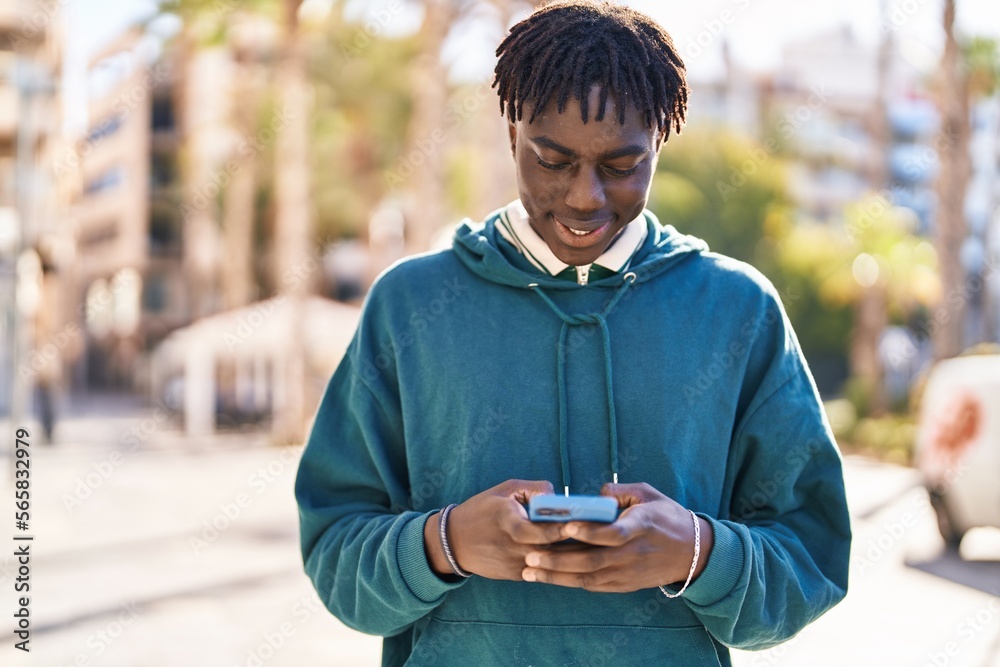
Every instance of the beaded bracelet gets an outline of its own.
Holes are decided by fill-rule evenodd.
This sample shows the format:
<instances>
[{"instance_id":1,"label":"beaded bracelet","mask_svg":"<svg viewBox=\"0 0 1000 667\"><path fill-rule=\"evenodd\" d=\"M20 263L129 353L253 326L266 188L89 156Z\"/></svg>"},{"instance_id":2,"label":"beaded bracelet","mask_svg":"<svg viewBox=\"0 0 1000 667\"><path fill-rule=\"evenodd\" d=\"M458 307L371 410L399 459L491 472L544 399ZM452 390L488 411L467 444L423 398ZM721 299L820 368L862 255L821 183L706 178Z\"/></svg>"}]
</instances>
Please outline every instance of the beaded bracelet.
<instances>
[{"instance_id":1,"label":"beaded bracelet","mask_svg":"<svg viewBox=\"0 0 1000 667\"><path fill-rule=\"evenodd\" d=\"M683 594L691 582L699 560L700 554L700 523L697 517L693 511L688 510L691 515L694 524L695 534L694 556L686 581L680 590L674 594L669 593L662 585L658 587L666 597L671 599L679 597Z\"/></svg>"},{"instance_id":2,"label":"beaded bracelet","mask_svg":"<svg viewBox=\"0 0 1000 667\"><path fill-rule=\"evenodd\" d=\"M464 570L458 565L456 560L453 555L447 540L447 520L450 513L457 505L453 503L442 509L439 525L439 531L441 546L450 565L455 574L461 577L466 578L471 577L472 574Z\"/></svg>"}]
</instances>

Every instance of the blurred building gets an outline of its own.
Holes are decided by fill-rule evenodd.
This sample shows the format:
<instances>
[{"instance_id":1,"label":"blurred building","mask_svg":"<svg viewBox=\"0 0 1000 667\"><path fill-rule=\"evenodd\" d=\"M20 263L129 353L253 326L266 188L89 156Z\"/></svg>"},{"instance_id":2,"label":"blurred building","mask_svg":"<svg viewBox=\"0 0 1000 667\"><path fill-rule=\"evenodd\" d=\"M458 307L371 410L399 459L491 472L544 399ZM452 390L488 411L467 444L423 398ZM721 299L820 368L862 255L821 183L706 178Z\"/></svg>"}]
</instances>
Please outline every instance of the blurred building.
<instances>
[{"instance_id":1,"label":"blurred building","mask_svg":"<svg viewBox=\"0 0 1000 667\"><path fill-rule=\"evenodd\" d=\"M71 300L84 304L80 316L86 350L73 367L77 388L127 388L145 392L161 406L176 411L190 435L267 420L284 409L294 391L285 378L289 332L321 317L317 330L329 334L330 321L345 322L344 331L353 331L353 309L322 299L312 299L301 309L302 321L281 299L257 300L278 287L267 240L276 233L259 222L258 192L271 186L271 173L260 173L288 114L268 107L269 66L274 58L278 32L270 19L249 19L235 12L226 16L226 39L221 43L183 30L168 44L140 29L131 30L93 57L89 65L89 127L74 147L78 162L74 203L76 261ZM322 353L310 352L306 360L305 395L314 405L332 370L328 356L344 350L329 345ZM295 278L319 283L322 255L305 258Z\"/></svg>"},{"instance_id":2,"label":"blurred building","mask_svg":"<svg viewBox=\"0 0 1000 667\"><path fill-rule=\"evenodd\" d=\"M953 148L954 139L944 133L930 85L936 61L919 59L894 32L884 35L880 44L865 44L847 26L785 45L778 69L769 74L754 74L741 69L723 45L724 74L714 81L693 82L692 117L700 122L705 120L757 138L770 154L780 155L788 170L790 191L801 219L843 225L846 208L877 192L887 203L913 211L914 233L932 238L937 198L934 185L939 171L939 154ZM970 232L961 252L965 272L965 347L983 341L1000 341L1000 92L989 99L973 101L970 149L972 175L964 206ZM933 357L929 340L907 334L918 348L916 357L907 354L901 382L906 390L923 365ZM885 345L906 330L884 331Z\"/></svg>"},{"instance_id":3,"label":"blurred building","mask_svg":"<svg viewBox=\"0 0 1000 667\"><path fill-rule=\"evenodd\" d=\"M981 341L1000 342L1000 91L996 91L991 97L978 101L972 108L972 134L970 142L972 177L966 197L965 207L970 233L962 252L962 260L972 288L979 284L983 289L971 290L969 308L970 321L967 330L967 343L972 344Z\"/></svg>"},{"instance_id":4,"label":"blurred building","mask_svg":"<svg viewBox=\"0 0 1000 667\"><path fill-rule=\"evenodd\" d=\"M717 79L688 81L692 91L689 102L688 119L697 124L707 123L732 130L747 136L760 137L765 130L761 116L769 78L743 68L732 56L728 41L722 41L723 75Z\"/></svg>"},{"instance_id":5,"label":"blurred building","mask_svg":"<svg viewBox=\"0 0 1000 667\"><path fill-rule=\"evenodd\" d=\"M936 125L936 115L921 86L922 74L907 63L891 42L883 54L878 47L862 43L847 26L786 46L779 70L775 73L767 111L771 131L792 155L791 192L809 218L838 221L846 205L856 202L871 191L889 193L903 200L894 203L914 208L926 229L930 217L929 195L936 161L924 154Z\"/></svg>"},{"instance_id":6,"label":"blurred building","mask_svg":"<svg viewBox=\"0 0 1000 667\"><path fill-rule=\"evenodd\" d=\"M713 81L692 81L692 120L715 123L759 139L771 153L785 157L790 169L790 189L803 215L817 220L838 221L846 205L857 201L871 191L888 191L902 200L896 202L915 209L924 225L929 223L930 195L937 159L924 151L932 144L937 125L936 111L921 87L922 74L911 67L891 44L880 80L879 49L861 42L847 26L786 46L777 71L761 75L745 70L731 57L727 44L723 44L723 75Z\"/></svg>"},{"instance_id":7,"label":"blurred building","mask_svg":"<svg viewBox=\"0 0 1000 667\"><path fill-rule=\"evenodd\" d=\"M64 43L59 3L21 0L0 0L0 378L0 411L22 414L31 406L30 391L41 382L48 386L59 380L60 358L72 342L59 336L63 322L58 313L59 267L69 260L64 239L66 190L55 165L63 152L61 78ZM50 353L43 358L31 353L44 348Z\"/></svg>"},{"instance_id":8,"label":"blurred building","mask_svg":"<svg viewBox=\"0 0 1000 667\"><path fill-rule=\"evenodd\" d=\"M132 29L92 58L88 70L88 130L73 148L77 188L72 209L75 226L76 254L70 300L83 306L79 324L85 335L85 353L75 366L74 378L78 387L131 387L150 333L155 333L173 318L175 327L183 323L183 313L171 296L171 284L163 276L179 275L179 231L177 203L169 201L175 174L177 145L174 129L171 95L172 74L169 64L145 52L142 32Z\"/></svg>"}]
</instances>

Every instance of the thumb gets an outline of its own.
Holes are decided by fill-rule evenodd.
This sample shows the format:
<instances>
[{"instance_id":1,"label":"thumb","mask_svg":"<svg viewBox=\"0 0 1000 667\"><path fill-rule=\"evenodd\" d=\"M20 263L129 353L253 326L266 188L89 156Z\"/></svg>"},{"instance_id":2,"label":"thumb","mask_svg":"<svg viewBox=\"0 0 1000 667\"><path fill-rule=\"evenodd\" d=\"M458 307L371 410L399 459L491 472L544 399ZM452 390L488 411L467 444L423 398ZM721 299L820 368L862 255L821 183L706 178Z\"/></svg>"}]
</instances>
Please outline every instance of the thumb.
<instances>
[{"instance_id":1,"label":"thumb","mask_svg":"<svg viewBox=\"0 0 1000 667\"><path fill-rule=\"evenodd\" d=\"M636 505L666 498L664 495L647 483L636 483L622 484L606 483L601 490L601 495L616 498L621 509L627 508Z\"/></svg>"},{"instance_id":2,"label":"thumb","mask_svg":"<svg viewBox=\"0 0 1000 667\"><path fill-rule=\"evenodd\" d=\"M532 496L554 494L554 489L552 483L546 480L509 480L505 484L505 494L525 505Z\"/></svg>"}]
</instances>

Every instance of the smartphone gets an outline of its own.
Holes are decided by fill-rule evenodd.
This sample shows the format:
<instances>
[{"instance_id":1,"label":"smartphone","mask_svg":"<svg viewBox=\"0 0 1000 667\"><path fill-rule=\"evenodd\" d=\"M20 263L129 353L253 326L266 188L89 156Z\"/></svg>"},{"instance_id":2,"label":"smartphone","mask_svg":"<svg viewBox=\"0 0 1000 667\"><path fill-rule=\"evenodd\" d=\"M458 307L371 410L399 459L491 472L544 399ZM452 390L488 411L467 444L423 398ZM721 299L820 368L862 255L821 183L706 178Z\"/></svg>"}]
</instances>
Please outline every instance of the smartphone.
<instances>
[{"instance_id":1,"label":"smartphone","mask_svg":"<svg viewBox=\"0 0 1000 667\"><path fill-rule=\"evenodd\" d=\"M618 504L616 499L604 496L575 495L565 496L551 494L534 496L529 499L528 510L529 519L534 522L553 522L586 521L609 523L614 522L618 515Z\"/></svg>"}]
</instances>

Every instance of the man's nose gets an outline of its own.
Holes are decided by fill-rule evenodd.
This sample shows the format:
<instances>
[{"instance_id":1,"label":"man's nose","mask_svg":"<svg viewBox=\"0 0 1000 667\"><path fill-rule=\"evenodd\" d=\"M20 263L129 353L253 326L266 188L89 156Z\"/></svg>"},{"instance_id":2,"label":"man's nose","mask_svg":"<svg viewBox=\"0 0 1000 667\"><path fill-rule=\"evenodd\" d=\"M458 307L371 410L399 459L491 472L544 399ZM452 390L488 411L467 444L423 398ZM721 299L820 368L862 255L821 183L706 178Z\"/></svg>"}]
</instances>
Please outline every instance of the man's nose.
<instances>
[{"instance_id":1,"label":"man's nose","mask_svg":"<svg viewBox=\"0 0 1000 667\"><path fill-rule=\"evenodd\" d=\"M581 213L589 213L602 209L606 203L603 184L601 178L596 169L582 167L577 169L570 182L565 199L565 204L572 209Z\"/></svg>"}]
</instances>

